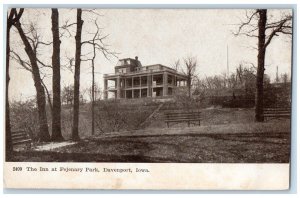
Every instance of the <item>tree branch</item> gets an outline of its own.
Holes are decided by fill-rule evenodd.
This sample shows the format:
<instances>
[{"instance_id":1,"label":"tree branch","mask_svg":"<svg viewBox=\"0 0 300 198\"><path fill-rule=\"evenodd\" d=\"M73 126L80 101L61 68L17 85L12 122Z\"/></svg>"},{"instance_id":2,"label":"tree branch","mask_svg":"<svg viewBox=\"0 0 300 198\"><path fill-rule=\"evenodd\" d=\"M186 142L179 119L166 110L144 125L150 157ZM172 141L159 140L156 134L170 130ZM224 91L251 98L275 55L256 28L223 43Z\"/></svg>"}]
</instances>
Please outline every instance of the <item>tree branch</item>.
<instances>
[{"instance_id":1,"label":"tree branch","mask_svg":"<svg viewBox=\"0 0 300 198\"><path fill-rule=\"evenodd\" d=\"M286 18L281 20L279 24L274 28L273 29L271 33L267 38L267 41L265 43L264 48L268 48L267 47L270 43L273 37L278 35L276 34L278 33L289 34L293 34L285 31L290 29L292 28L284 28L285 23L289 22L290 20L291 22L292 16L289 16L287 17ZM288 25L287 27L289 27Z\"/></svg>"},{"instance_id":2,"label":"tree branch","mask_svg":"<svg viewBox=\"0 0 300 198\"><path fill-rule=\"evenodd\" d=\"M59 33L61 34L60 37L64 36L65 34L66 31L69 35L70 38L72 35L72 34L69 29L71 27L75 25L77 25L77 23L75 22L71 23L70 24L68 19L67 21L66 19L65 24L64 24L58 28L60 28L61 29L65 31L63 33Z\"/></svg>"},{"instance_id":3,"label":"tree branch","mask_svg":"<svg viewBox=\"0 0 300 198\"><path fill-rule=\"evenodd\" d=\"M87 12L92 13L98 16L104 16L100 14L95 11L97 9L82 9L82 12Z\"/></svg>"},{"instance_id":4,"label":"tree branch","mask_svg":"<svg viewBox=\"0 0 300 198\"><path fill-rule=\"evenodd\" d=\"M254 17L258 12L257 10L250 15L252 16L248 16L247 12L246 11L247 20L240 25L238 31L235 33L234 34L235 36L239 35L245 26L250 25L251 22ZM254 29L253 31L255 31ZM249 31L248 33L250 33Z\"/></svg>"},{"instance_id":5,"label":"tree branch","mask_svg":"<svg viewBox=\"0 0 300 198\"><path fill-rule=\"evenodd\" d=\"M24 69L30 72L32 72L31 65L27 62L22 59L17 53L11 50L10 52L12 52L10 53L14 55L12 56L11 54L10 57L14 60L18 63L18 64L22 66L23 68Z\"/></svg>"},{"instance_id":6,"label":"tree branch","mask_svg":"<svg viewBox=\"0 0 300 198\"><path fill-rule=\"evenodd\" d=\"M47 65L42 62L39 58L36 58L38 63L42 65L43 67L52 68L52 65Z\"/></svg>"},{"instance_id":7,"label":"tree branch","mask_svg":"<svg viewBox=\"0 0 300 198\"><path fill-rule=\"evenodd\" d=\"M82 40L81 45L89 44L89 45L93 46L94 51L96 50L96 49L101 52L106 59L110 60L110 57L108 56L112 56L117 58L117 54L116 52L112 52L106 47L109 46L104 43L104 40L110 35L108 34L104 36L101 36L100 31L101 28L99 26L96 19L94 22L96 28L96 32L94 34L93 38L89 40L83 41ZM94 52L94 56L95 56L95 52ZM89 60L91 60L90 58Z\"/></svg>"}]
</instances>

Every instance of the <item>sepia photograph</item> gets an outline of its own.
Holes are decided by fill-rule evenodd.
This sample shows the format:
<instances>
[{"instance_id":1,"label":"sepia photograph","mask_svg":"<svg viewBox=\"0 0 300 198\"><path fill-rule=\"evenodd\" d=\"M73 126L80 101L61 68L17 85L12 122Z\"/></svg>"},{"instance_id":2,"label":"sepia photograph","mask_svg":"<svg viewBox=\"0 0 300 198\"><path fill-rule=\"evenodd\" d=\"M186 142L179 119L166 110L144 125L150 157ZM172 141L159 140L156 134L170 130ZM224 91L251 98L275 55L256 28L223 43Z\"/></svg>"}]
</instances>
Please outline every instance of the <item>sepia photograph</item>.
<instances>
[{"instance_id":1,"label":"sepia photograph","mask_svg":"<svg viewBox=\"0 0 300 198\"><path fill-rule=\"evenodd\" d=\"M6 160L20 162L116 162L247 163L289 163L290 155L291 109L292 29L293 10L283 9L105 9L64 9L12 8L7 12L6 99Z\"/></svg>"},{"instance_id":2,"label":"sepia photograph","mask_svg":"<svg viewBox=\"0 0 300 198\"><path fill-rule=\"evenodd\" d=\"M233 189L245 188L286 189L289 185L289 165L291 161L291 131L293 48L293 9L269 9L265 8L249 9L179 9L145 8L141 9L127 8L13 8L7 8L6 30L6 51L5 145L6 181L9 186L19 187L13 178L23 171L26 176L39 171L38 182L43 172L76 174L81 177L80 172L106 174L144 174L143 178L157 175L159 167L171 171L166 173L171 179L176 167L190 167L192 171L179 174L196 175L198 165L214 171L211 180L217 181L218 176L224 179L226 171L241 171L234 166L247 168L241 172L245 174L268 174L281 177L284 185L276 185L266 179L271 187L260 184L257 177L249 184L233 184ZM101 184L103 188L115 189L136 187L131 183L124 185L121 179L116 179L113 185ZM196 178L191 179L195 186L173 185L175 189L199 187ZM97 184L87 185L85 180L79 188L98 188ZM207 184L205 188L222 188L227 185ZM148 186L155 189L162 188L151 181ZM36 166L37 162L42 162L49 167ZM45 179L43 187L49 185ZM224 169L217 168L224 164ZM78 188L70 183L71 188ZM260 163L262 168L255 166Z\"/></svg>"}]
</instances>

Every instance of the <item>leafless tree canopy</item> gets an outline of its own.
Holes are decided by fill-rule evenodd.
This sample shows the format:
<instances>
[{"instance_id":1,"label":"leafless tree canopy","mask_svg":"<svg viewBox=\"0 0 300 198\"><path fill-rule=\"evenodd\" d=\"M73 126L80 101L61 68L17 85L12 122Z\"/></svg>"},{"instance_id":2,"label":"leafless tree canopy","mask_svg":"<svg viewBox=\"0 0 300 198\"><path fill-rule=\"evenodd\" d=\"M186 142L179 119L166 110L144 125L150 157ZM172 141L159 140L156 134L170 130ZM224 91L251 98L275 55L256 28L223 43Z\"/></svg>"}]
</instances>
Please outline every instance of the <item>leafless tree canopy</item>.
<instances>
[{"instance_id":1,"label":"leafless tree canopy","mask_svg":"<svg viewBox=\"0 0 300 198\"><path fill-rule=\"evenodd\" d=\"M268 11L268 18L266 22L265 29L265 41L264 48L267 48L274 36L278 36L281 34L292 35L292 15L289 13L281 13L281 18L275 18L271 13L271 11ZM234 35L238 36L239 35L245 35L243 36L258 38L258 34L259 26L258 28L259 12L262 11L258 9L258 10L249 11L245 10L245 20L242 21Z\"/></svg>"}]
</instances>

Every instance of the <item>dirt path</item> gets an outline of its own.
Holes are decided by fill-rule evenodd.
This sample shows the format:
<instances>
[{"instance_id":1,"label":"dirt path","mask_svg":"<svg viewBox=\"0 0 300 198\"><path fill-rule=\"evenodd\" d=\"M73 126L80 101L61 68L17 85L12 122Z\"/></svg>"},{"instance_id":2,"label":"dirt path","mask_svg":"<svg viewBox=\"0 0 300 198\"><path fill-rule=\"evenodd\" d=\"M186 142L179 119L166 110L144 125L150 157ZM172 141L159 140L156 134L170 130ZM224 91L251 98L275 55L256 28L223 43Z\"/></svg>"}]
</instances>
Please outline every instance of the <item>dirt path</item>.
<instances>
[{"instance_id":1,"label":"dirt path","mask_svg":"<svg viewBox=\"0 0 300 198\"><path fill-rule=\"evenodd\" d=\"M77 142L65 141L67 142L54 142L48 143L41 145L37 146L34 148L32 149L35 151L50 151L54 149L61 148L63 147L77 144Z\"/></svg>"}]
</instances>

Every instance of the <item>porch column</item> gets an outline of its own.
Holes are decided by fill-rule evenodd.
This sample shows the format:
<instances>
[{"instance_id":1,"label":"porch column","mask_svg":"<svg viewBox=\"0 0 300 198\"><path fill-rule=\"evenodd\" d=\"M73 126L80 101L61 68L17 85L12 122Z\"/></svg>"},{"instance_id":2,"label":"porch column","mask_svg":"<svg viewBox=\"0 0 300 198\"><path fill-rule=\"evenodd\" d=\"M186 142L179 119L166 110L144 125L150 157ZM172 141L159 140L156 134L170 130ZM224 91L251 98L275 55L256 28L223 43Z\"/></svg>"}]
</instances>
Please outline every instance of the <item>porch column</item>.
<instances>
[{"instance_id":1,"label":"porch column","mask_svg":"<svg viewBox=\"0 0 300 198\"><path fill-rule=\"evenodd\" d=\"M108 97L108 82L107 81L109 80L105 79L104 80L104 94L103 92L104 96L105 101Z\"/></svg>"},{"instance_id":2,"label":"porch column","mask_svg":"<svg viewBox=\"0 0 300 198\"><path fill-rule=\"evenodd\" d=\"M121 98L121 85L120 76L118 76L116 82L117 96L116 98L119 99Z\"/></svg>"},{"instance_id":3,"label":"porch column","mask_svg":"<svg viewBox=\"0 0 300 198\"><path fill-rule=\"evenodd\" d=\"M134 82L134 77L132 77L132 87L135 85L133 84Z\"/></svg>"},{"instance_id":4,"label":"porch column","mask_svg":"<svg viewBox=\"0 0 300 198\"><path fill-rule=\"evenodd\" d=\"M152 94L151 88L152 80L151 82L152 77L153 76L149 75L147 77L147 88L148 86L147 93L147 97L151 97L151 92Z\"/></svg>"},{"instance_id":5,"label":"porch column","mask_svg":"<svg viewBox=\"0 0 300 198\"><path fill-rule=\"evenodd\" d=\"M163 96L167 96L168 94L168 78L167 80L168 75L167 72L164 71L163 74Z\"/></svg>"}]
</instances>

